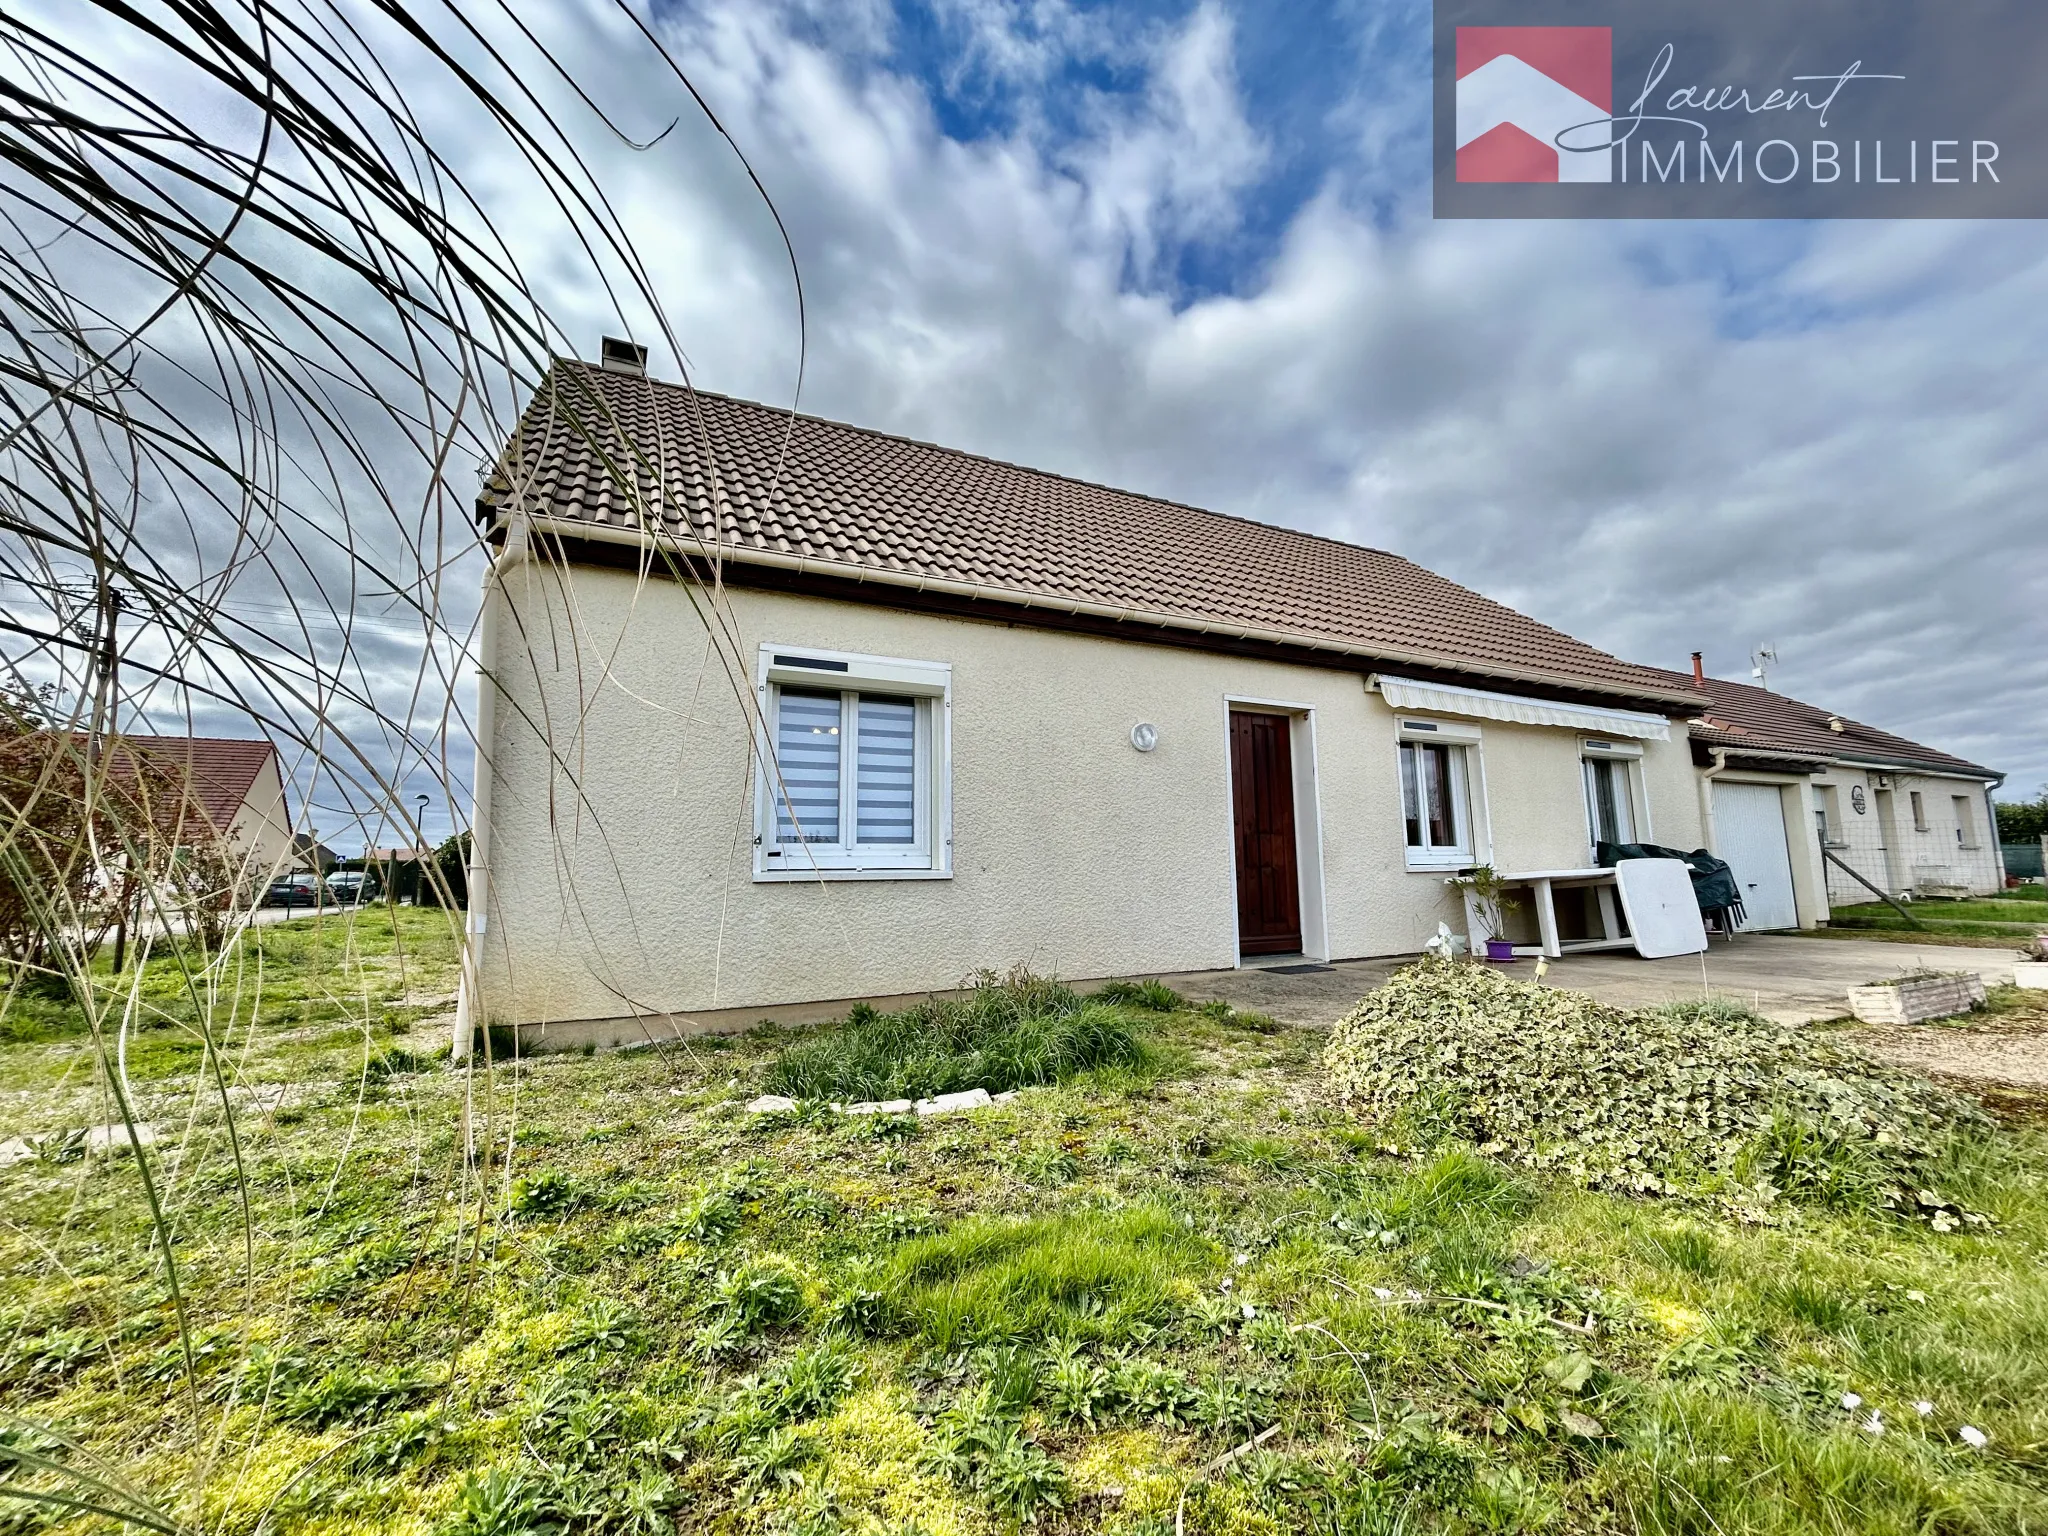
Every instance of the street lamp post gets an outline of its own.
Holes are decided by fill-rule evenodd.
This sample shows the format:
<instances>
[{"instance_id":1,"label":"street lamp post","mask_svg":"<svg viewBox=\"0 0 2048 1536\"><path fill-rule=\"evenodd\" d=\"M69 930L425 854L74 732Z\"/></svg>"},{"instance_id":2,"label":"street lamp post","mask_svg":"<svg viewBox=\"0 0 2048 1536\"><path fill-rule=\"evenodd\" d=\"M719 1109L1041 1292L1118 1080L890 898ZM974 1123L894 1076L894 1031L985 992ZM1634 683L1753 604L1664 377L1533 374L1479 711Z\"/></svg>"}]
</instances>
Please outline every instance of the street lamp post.
<instances>
[{"instance_id":1,"label":"street lamp post","mask_svg":"<svg viewBox=\"0 0 2048 1536\"><path fill-rule=\"evenodd\" d=\"M426 812L431 797L425 793L419 793L414 797L417 807L415 818L415 832L418 848L415 864L414 906L420 905L427 873L426 860L430 846L424 826Z\"/></svg>"}]
</instances>

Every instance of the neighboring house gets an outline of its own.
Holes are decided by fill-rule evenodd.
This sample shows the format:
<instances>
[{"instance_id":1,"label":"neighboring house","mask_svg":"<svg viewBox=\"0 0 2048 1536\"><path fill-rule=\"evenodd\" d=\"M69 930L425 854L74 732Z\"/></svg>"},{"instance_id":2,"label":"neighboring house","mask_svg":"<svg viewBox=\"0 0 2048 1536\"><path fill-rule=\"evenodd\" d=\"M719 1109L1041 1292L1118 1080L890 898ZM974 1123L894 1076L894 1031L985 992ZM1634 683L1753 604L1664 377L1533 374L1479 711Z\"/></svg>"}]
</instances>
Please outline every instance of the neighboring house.
<instances>
[{"instance_id":1,"label":"neighboring house","mask_svg":"<svg viewBox=\"0 0 2048 1536\"><path fill-rule=\"evenodd\" d=\"M146 759L157 774L183 790L183 803L168 813L176 819L171 829L178 842L195 844L216 837L231 860L239 885L246 891L293 866L298 855L285 796L279 754L267 739L253 739L126 735L119 738L115 751L128 751ZM119 757L111 760L119 772Z\"/></svg>"},{"instance_id":2,"label":"neighboring house","mask_svg":"<svg viewBox=\"0 0 2048 1536\"><path fill-rule=\"evenodd\" d=\"M1702 803L1684 723L1707 705L1690 681L1617 659L1390 554L650 380L636 370L560 362L539 392L478 508L499 555L484 605L473 932L480 935L481 1018L617 1040L654 1015L703 1025L782 1005L918 993L1021 962L1068 979L1189 971L1290 953L1306 960L1413 952L1462 910L1445 876L1482 861L1507 871L1587 867L1596 837L1699 845Z\"/></svg>"},{"instance_id":3,"label":"neighboring house","mask_svg":"<svg viewBox=\"0 0 2048 1536\"><path fill-rule=\"evenodd\" d=\"M1675 684L1689 683L1710 697L1711 706L1690 728L1711 848L1739 872L1752 927L1812 926L1826 920L1829 906L1874 901L1873 886L1889 895L1995 893L2004 883L1989 792L2004 779L1999 772L1759 687L1705 677L1696 658L1694 675L1665 674Z\"/></svg>"},{"instance_id":4,"label":"neighboring house","mask_svg":"<svg viewBox=\"0 0 2048 1536\"><path fill-rule=\"evenodd\" d=\"M144 797L161 841L173 848L211 847L228 860L225 872L243 899L278 872L292 868L297 857L279 758L269 740L205 735L119 735L106 742L106 773L126 797ZM84 752L84 739L78 737L78 752Z\"/></svg>"},{"instance_id":5,"label":"neighboring house","mask_svg":"<svg viewBox=\"0 0 2048 1536\"><path fill-rule=\"evenodd\" d=\"M293 834L290 869L295 872L327 873L338 860L338 855L327 845L321 842L311 833Z\"/></svg>"}]
</instances>

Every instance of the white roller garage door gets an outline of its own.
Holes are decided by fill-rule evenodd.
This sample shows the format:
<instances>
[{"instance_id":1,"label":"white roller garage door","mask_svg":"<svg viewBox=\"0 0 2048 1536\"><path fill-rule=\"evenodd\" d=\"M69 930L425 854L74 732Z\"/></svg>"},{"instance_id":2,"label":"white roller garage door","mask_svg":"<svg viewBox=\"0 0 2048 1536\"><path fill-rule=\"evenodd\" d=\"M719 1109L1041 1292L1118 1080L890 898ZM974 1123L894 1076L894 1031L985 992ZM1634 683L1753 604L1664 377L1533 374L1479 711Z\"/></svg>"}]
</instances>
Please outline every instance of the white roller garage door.
<instances>
[{"instance_id":1,"label":"white roller garage door","mask_svg":"<svg viewBox=\"0 0 2048 1536\"><path fill-rule=\"evenodd\" d=\"M1779 788L1772 785L1716 782L1713 787L1716 853L1730 865L1741 891L1746 915L1742 927L1751 930L1796 928L1797 923L1789 850Z\"/></svg>"}]
</instances>

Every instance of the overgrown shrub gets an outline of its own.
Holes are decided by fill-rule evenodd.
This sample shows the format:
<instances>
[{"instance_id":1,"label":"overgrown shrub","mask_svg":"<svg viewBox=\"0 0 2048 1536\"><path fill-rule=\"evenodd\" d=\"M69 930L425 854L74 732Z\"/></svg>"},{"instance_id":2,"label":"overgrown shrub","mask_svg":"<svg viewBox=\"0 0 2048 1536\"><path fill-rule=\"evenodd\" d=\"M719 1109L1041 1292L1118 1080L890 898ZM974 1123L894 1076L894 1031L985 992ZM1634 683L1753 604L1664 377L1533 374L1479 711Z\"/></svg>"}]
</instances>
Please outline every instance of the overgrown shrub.
<instances>
[{"instance_id":1,"label":"overgrown shrub","mask_svg":"<svg viewBox=\"0 0 2048 1536\"><path fill-rule=\"evenodd\" d=\"M1117 1005L1082 999L1062 985L1020 971L1002 979L984 975L965 999L930 998L902 1012L886 1014L858 1006L842 1025L790 1046L768 1070L767 1090L796 1098L856 1101L922 1097L977 1088L993 1092L1056 1081L1089 1067L1141 1064L1146 1052L1129 1019Z\"/></svg>"},{"instance_id":2,"label":"overgrown shrub","mask_svg":"<svg viewBox=\"0 0 2048 1536\"><path fill-rule=\"evenodd\" d=\"M1450 960L1428 960L1406 968L1366 997L1337 1027L1324 1058L1338 1095L1373 1119L1397 1121L1425 1137L1459 1136L1514 1163L1559 1172L1587 1185L1652 1192L1714 1176L1748 1177L1770 1198L1781 1192L1826 1203L1915 1206L1915 1184L1955 1133L1985 1123L1971 1102L1910 1072L1887 1068L1822 1033L1777 1025L1727 1001L1711 1000L1637 1012L1603 1006L1584 994L1517 981L1493 969Z\"/></svg>"}]
</instances>

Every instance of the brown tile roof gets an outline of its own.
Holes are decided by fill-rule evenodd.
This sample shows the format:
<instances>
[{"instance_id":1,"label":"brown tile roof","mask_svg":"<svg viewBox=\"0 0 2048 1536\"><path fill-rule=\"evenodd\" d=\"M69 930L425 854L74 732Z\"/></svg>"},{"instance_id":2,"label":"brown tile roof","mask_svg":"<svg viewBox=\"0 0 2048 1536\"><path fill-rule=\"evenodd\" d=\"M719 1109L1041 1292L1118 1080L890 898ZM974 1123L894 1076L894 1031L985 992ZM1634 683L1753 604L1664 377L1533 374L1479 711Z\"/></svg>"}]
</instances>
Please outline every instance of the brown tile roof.
<instances>
[{"instance_id":1,"label":"brown tile roof","mask_svg":"<svg viewBox=\"0 0 2048 1536\"><path fill-rule=\"evenodd\" d=\"M1779 753L1998 778L2003 776L1990 769L1763 688L1710 677L1704 687L1713 704L1704 717L1690 726L1691 738L1709 745L1761 753ZM1671 672L1664 675L1673 682L1694 683L1689 674ZM1840 719L1841 731L1829 728L1829 719Z\"/></svg>"},{"instance_id":2,"label":"brown tile roof","mask_svg":"<svg viewBox=\"0 0 2048 1536\"><path fill-rule=\"evenodd\" d=\"M269 740L131 735L121 737L108 762L114 776L132 778L132 768L125 775L118 752L123 747L144 757L161 773L183 785L190 802L216 831L225 832L237 816L265 763L276 755L276 748Z\"/></svg>"},{"instance_id":3,"label":"brown tile roof","mask_svg":"<svg viewBox=\"0 0 2048 1536\"><path fill-rule=\"evenodd\" d=\"M1620 660L1390 553L1109 488L887 434L565 360L558 362L530 404L506 461L478 501L482 515L496 515L522 487L528 512L630 537L640 524L636 503L653 505L659 465L664 529L685 541L713 540L711 464L722 503L715 531L727 559L947 590L983 598L1333 650L1370 659L1697 707L1690 680Z\"/></svg>"}]
</instances>

